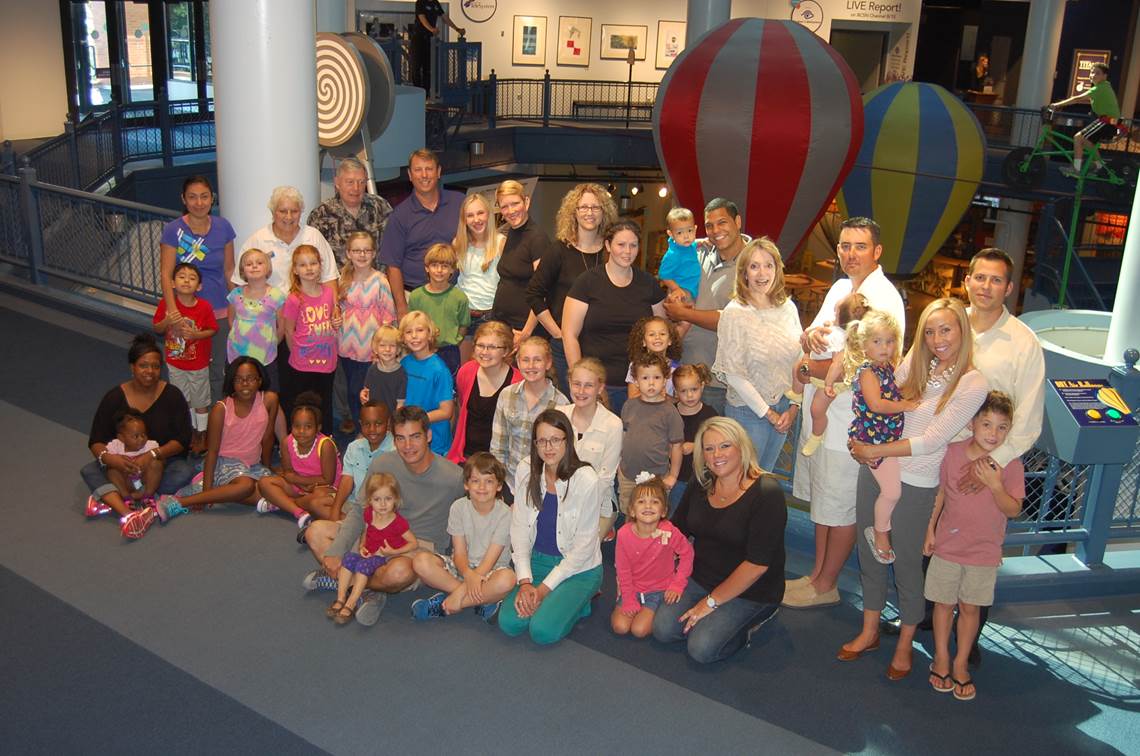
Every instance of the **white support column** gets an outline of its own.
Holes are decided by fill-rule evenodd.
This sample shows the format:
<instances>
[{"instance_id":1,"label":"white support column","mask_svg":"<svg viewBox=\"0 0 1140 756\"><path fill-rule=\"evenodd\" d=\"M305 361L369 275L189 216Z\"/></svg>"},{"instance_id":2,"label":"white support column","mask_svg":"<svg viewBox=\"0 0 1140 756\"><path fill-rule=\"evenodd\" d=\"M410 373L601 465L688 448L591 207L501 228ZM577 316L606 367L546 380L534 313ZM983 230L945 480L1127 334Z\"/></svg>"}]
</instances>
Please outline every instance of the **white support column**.
<instances>
[{"instance_id":1,"label":"white support column","mask_svg":"<svg viewBox=\"0 0 1140 756\"><path fill-rule=\"evenodd\" d=\"M688 0L686 20L686 46L690 46L696 39L708 31L727 22L730 19L732 0Z\"/></svg>"},{"instance_id":2,"label":"white support column","mask_svg":"<svg viewBox=\"0 0 1140 756\"><path fill-rule=\"evenodd\" d=\"M221 212L233 223L239 242L272 219L266 205L274 186L291 185L300 190L306 201L305 214L320 201L318 155L315 50L315 18L313 0L212 0L209 4L212 54L214 63L215 123Z\"/></svg>"},{"instance_id":3,"label":"white support column","mask_svg":"<svg viewBox=\"0 0 1140 756\"><path fill-rule=\"evenodd\" d=\"M1031 215L1031 204L1023 200L1003 199L997 215L994 232L994 244L1008 253L1014 261L1014 269L1011 277L1013 288L1005 303L1012 312L1016 312L1016 302L1018 301L1021 279L1025 261Z\"/></svg>"},{"instance_id":4,"label":"white support column","mask_svg":"<svg viewBox=\"0 0 1140 756\"><path fill-rule=\"evenodd\" d=\"M1051 102L1065 8L1065 0L1031 0L1017 92L1016 107L1031 110L1037 110ZM1037 136L1037 117L1017 116L1014 127L1014 139L1025 145L1032 145Z\"/></svg>"},{"instance_id":5,"label":"white support column","mask_svg":"<svg viewBox=\"0 0 1140 756\"><path fill-rule=\"evenodd\" d=\"M1123 363L1123 352L1129 348L1140 348L1140 298L1134 294L1140 290L1140 190L1134 194L1129 226L1126 237L1123 256L1105 350L1104 358L1109 364L1118 365Z\"/></svg>"},{"instance_id":6,"label":"white support column","mask_svg":"<svg viewBox=\"0 0 1140 756\"><path fill-rule=\"evenodd\" d=\"M1117 83L1116 91L1121 92L1121 113L1123 118L1133 118L1136 111L1138 89L1140 89L1140 12L1137 12L1129 56L1120 82Z\"/></svg>"}]
</instances>

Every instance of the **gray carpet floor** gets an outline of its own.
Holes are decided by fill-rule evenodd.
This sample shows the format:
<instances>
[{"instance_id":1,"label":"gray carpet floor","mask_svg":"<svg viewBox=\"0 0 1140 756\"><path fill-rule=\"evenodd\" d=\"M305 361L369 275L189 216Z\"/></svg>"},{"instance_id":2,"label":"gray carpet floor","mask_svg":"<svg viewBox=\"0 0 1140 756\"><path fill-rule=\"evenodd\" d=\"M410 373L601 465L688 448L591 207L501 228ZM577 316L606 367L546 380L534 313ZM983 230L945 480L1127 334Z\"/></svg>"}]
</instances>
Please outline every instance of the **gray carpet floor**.
<instances>
[{"instance_id":1,"label":"gray carpet floor","mask_svg":"<svg viewBox=\"0 0 1140 756\"><path fill-rule=\"evenodd\" d=\"M0 642L0 740L19 752L259 751L357 753L393 750L430 754L453 748L477 752L611 753L1020 752L1049 748L1068 753L1128 753L1140 742L1140 632L1136 598L997 607L985 640L978 700L966 705L931 692L922 673L892 685L882 675L889 657L883 650L851 665L834 661L834 650L858 628L858 596L848 575L844 606L815 612L784 611L755 645L729 662L701 669L672 648L612 637L605 616L612 601L612 569L594 615L554 648L539 648L524 639L509 639L471 615L418 625L408 616L412 594L393 597L376 627L334 627L322 613L329 595L304 594L299 581L313 562L295 542L292 521L236 508L182 517L134 542L122 541L112 520L85 521L79 467L87 461L86 424L102 392L126 375L125 335L1 298L0 424L14 437L0 464L7 495L0 501ZM929 636L915 656L915 670L924 669ZM806 565L807 555L792 555L792 567Z\"/></svg>"}]
</instances>

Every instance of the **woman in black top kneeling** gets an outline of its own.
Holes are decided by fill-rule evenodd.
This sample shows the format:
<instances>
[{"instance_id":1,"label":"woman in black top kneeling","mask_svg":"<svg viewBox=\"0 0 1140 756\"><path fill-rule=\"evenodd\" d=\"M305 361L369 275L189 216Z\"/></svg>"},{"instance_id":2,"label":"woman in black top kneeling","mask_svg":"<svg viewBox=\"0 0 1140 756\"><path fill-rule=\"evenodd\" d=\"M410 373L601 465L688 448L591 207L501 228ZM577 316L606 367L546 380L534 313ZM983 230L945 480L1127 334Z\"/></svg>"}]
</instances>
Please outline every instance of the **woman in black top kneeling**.
<instances>
[{"instance_id":1,"label":"woman in black top kneeling","mask_svg":"<svg viewBox=\"0 0 1140 756\"><path fill-rule=\"evenodd\" d=\"M653 633L660 642L686 641L686 651L696 662L707 663L726 659L745 645L757 629L775 615L784 594L784 531L787 519L783 490L773 477L763 474L757 463L755 450L740 423L727 417L714 417L701 424L693 450L694 484L689 486L671 522L693 541L695 554L693 575L677 604L663 604L654 618Z\"/></svg>"}]
</instances>

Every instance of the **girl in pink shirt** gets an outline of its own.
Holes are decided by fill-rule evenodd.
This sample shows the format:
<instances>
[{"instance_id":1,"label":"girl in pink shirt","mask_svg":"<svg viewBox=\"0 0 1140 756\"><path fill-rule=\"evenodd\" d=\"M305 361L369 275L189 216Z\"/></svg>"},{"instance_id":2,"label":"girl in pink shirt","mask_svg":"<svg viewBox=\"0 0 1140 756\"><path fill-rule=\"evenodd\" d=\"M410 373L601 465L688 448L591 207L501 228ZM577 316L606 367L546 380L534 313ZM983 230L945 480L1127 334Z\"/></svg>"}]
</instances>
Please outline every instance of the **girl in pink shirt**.
<instances>
[{"instance_id":1,"label":"girl in pink shirt","mask_svg":"<svg viewBox=\"0 0 1140 756\"><path fill-rule=\"evenodd\" d=\"M662 602L672 604L678 601L692 572L694 553L691 544L671 523L664 519L668 514L667 493L660 477L642 473L636 477L636 485L626 512L629 521L619 530L616 541L615 560L618 588L618 603L611 616L611 628L618 635L631 633L639 639L651 635L655 612Z\"/></svg>"},{"instance_id":2,"label":"girl in pink shirt","mask_svg":"<svg viewBox=\"0 0 1140 756\"><path fill-rule=\"evenodd\" d=\"M337 286L335 281L321 283L321 260L318 250L310 245L299 245L293 254L290 292L282 309L278 332L284 334L289 355L287 360L279 366L281 386L281 404L287 415L291 416L299 394L308 391L316 392L321 398L322 421L321 431L332 434L332 401L333 379L338 357L338 330L342 326L337 300Z\"/></svg>"}]
</instances>

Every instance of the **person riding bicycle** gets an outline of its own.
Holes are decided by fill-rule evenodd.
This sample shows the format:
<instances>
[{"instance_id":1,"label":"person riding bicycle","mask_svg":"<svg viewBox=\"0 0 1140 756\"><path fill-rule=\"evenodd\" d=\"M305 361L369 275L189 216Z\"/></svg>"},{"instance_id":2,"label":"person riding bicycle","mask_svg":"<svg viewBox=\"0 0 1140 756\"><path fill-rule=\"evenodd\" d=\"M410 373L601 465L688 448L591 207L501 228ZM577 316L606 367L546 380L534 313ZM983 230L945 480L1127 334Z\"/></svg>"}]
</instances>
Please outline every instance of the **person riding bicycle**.
<instances>
[{"instance_id":1,"label":"person riding bicycle","mask_svg":"<svg viewBox=\"0 0 1140 756\"><path fill-rule=\"evenodd\" d=\"M1098 143L1116 138L1118 131L1117 122L1120 117L1120 108L1115 92L1107 79L1109 68L1107 64L1098 62L1093 64L1090 75L1091 87L1085 91L1068 98L1049 104L1054 109L1077 103L1088 103L1097 118L1074 135L1074 157L1072 170L1062 169L1062 173L1074 177L1082 173L1082 156L1086 143ZM1104 167L1099 161L1093 166L1094 170L1100 170Z\"/></svg>"}]
</instances>

